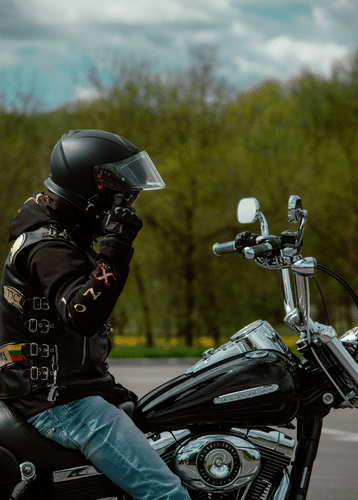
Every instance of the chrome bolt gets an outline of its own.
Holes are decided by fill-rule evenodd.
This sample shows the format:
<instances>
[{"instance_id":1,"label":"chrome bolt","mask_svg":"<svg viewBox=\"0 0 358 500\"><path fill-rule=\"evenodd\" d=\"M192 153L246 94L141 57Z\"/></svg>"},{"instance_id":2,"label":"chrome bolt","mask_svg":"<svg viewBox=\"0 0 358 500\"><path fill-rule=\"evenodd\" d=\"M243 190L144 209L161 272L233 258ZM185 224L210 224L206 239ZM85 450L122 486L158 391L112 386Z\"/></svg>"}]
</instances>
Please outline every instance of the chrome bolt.
<instances>
[{"instance_id":1,"label":"chrome bolt","mask_svg":"<svg viewBox=\"0 0 358 500\"><path fill-rule=\"evenodd\" d=\"M333 403L334 400L334 396L330 393L325 393L322 398L324 403L328 405Z\"/></svg>"}]
</instances>

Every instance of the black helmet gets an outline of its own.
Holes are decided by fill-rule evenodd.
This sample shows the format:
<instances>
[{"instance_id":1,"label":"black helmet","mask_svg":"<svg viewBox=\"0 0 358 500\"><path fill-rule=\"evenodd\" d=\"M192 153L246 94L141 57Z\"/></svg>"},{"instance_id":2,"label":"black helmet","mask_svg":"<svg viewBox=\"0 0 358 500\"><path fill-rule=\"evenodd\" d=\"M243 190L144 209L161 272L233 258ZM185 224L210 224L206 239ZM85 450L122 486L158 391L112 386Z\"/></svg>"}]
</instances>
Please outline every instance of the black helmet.
<instances>
[{"instance_id":1,"label":"black helmet","mask_svg":"<svg viewBox=\"0 0 358 500\"><path fill-rule=\"evenodd\" d=\"M47 188L76 207L87 216L97 229L100 229L103 214L110 210L116 192L126 193L132 201L137 198L142 190L155 189L160 189L165 187L163 180L146 152L139 152L135 146L124 138L109 132L98 130L72 130L67 134L63 135L54 148L51 157L50 177L44 182Z\"/></svg>"}]
</instances>

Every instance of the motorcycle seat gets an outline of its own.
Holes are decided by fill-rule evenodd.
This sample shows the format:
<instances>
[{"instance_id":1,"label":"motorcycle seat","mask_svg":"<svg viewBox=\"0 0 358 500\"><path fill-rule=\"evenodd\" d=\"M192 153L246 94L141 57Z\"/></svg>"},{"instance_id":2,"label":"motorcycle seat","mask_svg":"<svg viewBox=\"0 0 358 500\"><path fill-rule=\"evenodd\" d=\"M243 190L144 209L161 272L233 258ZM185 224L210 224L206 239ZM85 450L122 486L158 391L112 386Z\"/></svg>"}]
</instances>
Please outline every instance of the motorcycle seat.
<instances>
[{"instance_id":1,"label":"motorcycle seat","mask_svg":"<svg viewBox=\"0 0 358 500\"><path fill-rule=\"evenodd\" d=\"M19 466L18 462L11 452L5 449L0 446L0 468L1 472L0 477L0 489L2 493L2 489L1 486L5 484L15 484L21 481L21 475Z\"/></svg>"},{"instance_id":2,"label":"motorcycle seat","mask_svg":"<svg viewBox=\"0 0 358 500\"><path fill-rule=\"evenodd\" d=\"M70 450L58 444L43 436L21 415L9 404L0 399L0 445L12 453L20 463L28 461L34 464L36 468L53 471L58 470L77 467L90 464L79 451Z\"/></svg>"}]
</instances>

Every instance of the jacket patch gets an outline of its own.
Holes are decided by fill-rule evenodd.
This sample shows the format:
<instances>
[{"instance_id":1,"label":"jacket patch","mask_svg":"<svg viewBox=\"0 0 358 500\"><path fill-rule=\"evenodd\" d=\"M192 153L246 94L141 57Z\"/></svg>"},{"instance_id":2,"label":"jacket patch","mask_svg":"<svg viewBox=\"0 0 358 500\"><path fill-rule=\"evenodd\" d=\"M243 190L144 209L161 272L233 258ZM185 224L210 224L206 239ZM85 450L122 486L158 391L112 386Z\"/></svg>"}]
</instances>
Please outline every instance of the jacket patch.
<instances>
[{"instance_id":1,"label":"jacket patch","mask_svg":"<svg viewBox=\"0 0 358 500\"><path fill-rule=\"evenodd\" d=\"M11 264L16 253L19 251L23 244L25 240L25 234L21 234L15 241L10 250L10 264Z\"/></svg>"},{"instance_id":2,"label":"jacket patch","mask_svg":"<svg viewBox=\"0 0 358 500\"><path fill-rule=\"evenodd\" d=\"M10 364L16 361L23 361L27 358L23 355L22 350L23 345L26 345L23 343L20 344L12 344L4 346L0 348L0 368L1 368L6 365Z\"/></svg>"},{"instance_id":3,"label":"jacket patch","mask_svg":"<svg viewBox=\"0 0 358 500\"><path fill-rule=\"evenodd\" d=\"M116 279L113 273L109 271L107 273L107 271L103 263L101 264L99 264L98 267L101 271L102 274L100 276L94 275L95 278L99 281L103 280L105 285L108 286L110 286L109 279L111 276L116 282Z\"/></svg>"},{"instance_id":4,"label":"jacket patch","mask_svg":"<svg viewBox=\"0 0 358 500\"><path fill-rule=\"evenodd\" d=\"M23 304L25 299L23 294L15 288L5 285L3 287L3 294L5 299L9 304L13 305L22 312L23 312Z\"/></svg>"}]
</instances>

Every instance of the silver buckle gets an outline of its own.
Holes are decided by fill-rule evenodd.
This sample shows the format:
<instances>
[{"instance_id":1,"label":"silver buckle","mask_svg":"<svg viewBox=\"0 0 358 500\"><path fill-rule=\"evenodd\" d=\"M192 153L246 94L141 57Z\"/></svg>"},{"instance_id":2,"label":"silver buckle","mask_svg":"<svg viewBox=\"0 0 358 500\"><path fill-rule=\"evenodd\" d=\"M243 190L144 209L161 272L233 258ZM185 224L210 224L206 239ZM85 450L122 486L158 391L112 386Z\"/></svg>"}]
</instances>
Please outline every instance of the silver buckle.
<instances>
[{"instance_id":1,"label":"silver buckle","mask_svg":"<svg viewBox=\"0 0 358 500\"><path fill-rule=\"evenodd\" d=\"M49 357L50 353L50 348L48 344L43 344L39 346L41 347L40 348L41 354L39 354L43 357Z\"/></svg>"},{"instance_id":2,"label":"silver buckle","mask_svg":"<svg viewBox=\"0 0 358 500\"><path fill-rule=\"evenodd\" d=\"M39 331L39 332L44 334L49 333L50 329L54 326L50 321L46 319L38 320L35 318L33 318L29 320L29 325L28 327L29 331L33 333Z\"/></svg>"},{"instance_id":3,"label":"silver buckle","mask_svg":"<svg viewBox=\"0 0 358 500\"><path fill-rule=\"evenodd\" d=\"M42 367L41 370L42 372L40 378L42 380L48 380L49 376L49 368L47 367Z\"/></svg>"},{"instance_id":4,"label":"silver buckle","mask_svg":"<svg viewBox=\"0 0 358 500\"><path fill-rule=\"evenodd\" d=\"M38 321L38 328L40 333L48 333L50 329L50 321L46 319L42 319L39 323Z\"/></svg>"},{"instance_id":5,"label":"silver buckle","mask_svg":"<svg viewBox=\"0 0 358 500\"><path fill-rule=\"evenodd\" d=\"M30 349L29 354L31 356L37 356L38 354L39 348L38 344L33 342L29 344Z\"/></svg>"},{"instance_id":6,"label":"silver buckle","mask_svg":"<svg viewBox=\"0 0 358 500\"><path fill-rule=\"evenodd\" d=\"M49 306L47 301L45 297L34 297L33 300L33 309L36 310L49 310Z\"/></svg>"},{"instance_id":7,"label":"silver buckle","mask_svg":"<svg viewBox=\"0 0 358 500\"><path fill-rule=\"evenodd\" d=\"M33 380L38 380L39 378L42 380L48 380L50 372L48 367L43 367L39 368L35 366L32 366L30 369L30 379Z\"/></svg>"},{"instance_id":8,"label":"silver buckle","mask_svg":"<svg viewBox=\"0 0 358 500\"><path fill-rule=\"evenodd\" d=\"M36 366L32 366L30 369L30 379L33 380L37 380L39 377L39 370Z\"/></svg>"},{"instance_id":9,"label":"silver buckle","mask_svg":"<svg viewBox=\"0 0 358 500\"><path fill-rule=\"evenodd\" d=\"M36 332L37 330L37 320L34 318L33 318L29 320L29 326L28 328L30 332Z\"/></svg>"}]
</instances>

